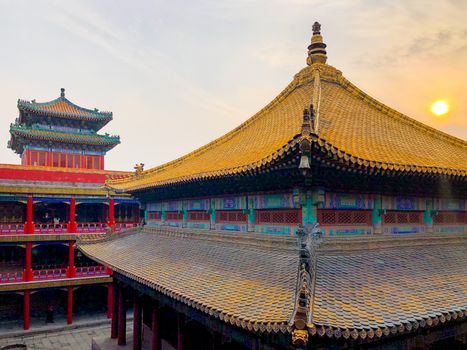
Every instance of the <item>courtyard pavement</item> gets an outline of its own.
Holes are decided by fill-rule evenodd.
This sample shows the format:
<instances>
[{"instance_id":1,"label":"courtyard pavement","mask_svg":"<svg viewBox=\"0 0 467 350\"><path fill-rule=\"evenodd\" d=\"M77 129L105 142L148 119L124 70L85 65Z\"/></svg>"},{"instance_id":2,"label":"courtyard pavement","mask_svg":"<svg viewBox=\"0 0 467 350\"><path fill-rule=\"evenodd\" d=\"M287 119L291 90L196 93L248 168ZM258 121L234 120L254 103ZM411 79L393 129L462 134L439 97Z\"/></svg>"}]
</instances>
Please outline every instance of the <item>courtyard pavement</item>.
<instances>
[{"instance_id":1,"label":"courtyard pavement","mask_svg":"<svg viewBox=\"0 0 467 350\"><path fill-rule=\"evenodd\" d=\"M22 344L26 345L28 350L90 350L91 346L92 338L103 337L110 337L110 320L103 318L84 319L77 321L73 325L59 324L36 325L36 327L31 326L30 331L7 330L1 326L0 330L0 350L7 345L18 344ZM127 331L132 331L132 322L130 319L127 324Z\"/></svg>"}]
</instances>

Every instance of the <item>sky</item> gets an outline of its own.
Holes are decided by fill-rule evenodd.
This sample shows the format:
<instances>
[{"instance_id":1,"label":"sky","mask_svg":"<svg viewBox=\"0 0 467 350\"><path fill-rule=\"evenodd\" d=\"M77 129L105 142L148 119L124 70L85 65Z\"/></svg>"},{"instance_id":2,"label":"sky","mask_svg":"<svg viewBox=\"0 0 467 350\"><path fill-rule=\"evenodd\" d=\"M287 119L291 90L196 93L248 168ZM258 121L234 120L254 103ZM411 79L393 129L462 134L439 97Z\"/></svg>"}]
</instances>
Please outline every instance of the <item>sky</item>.
<instances>
[{"instance_id":1,"label":"sky","mask_svg":"<svg viewBox=\"0 0 467 350\"><path fill-rule=\"evenodd\" d=\"M415 119L462 139L467 140L467 0L428 1L366 0L300 0L124 1L120 0L80 1L34 1L0 0L0 163L20 164L19 156L6 147L9 136L8 128L18 115L17 99L49 101L58 97L62 86L66 89L66 97L80 106L113 112L114 118L101 132L120 135L121 143L106 155L106 169L132 170L135 163L144 162L146 169L177 158L228 132L253 115L283 90L305 63L314 21L322 23L322 34L327 45L328 63L342 71L346 78L376 99ZM448 100L451 110L444 118L437 118L430 111L430 104L438 99Z\"/></svg>"}]
</instances>

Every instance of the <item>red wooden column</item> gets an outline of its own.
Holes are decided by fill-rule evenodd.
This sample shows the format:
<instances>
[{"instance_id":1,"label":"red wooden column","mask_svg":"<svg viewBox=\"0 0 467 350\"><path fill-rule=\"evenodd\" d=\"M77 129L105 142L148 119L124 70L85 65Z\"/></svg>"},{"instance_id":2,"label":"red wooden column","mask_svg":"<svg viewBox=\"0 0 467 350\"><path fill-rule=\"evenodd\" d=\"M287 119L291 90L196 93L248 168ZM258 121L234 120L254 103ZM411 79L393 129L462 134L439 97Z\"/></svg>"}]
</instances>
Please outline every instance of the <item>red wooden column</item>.
<instances>
[{"instance_id":1,"label":"red wooden column","mask_svg":"<svg viewBox=\"0 0 467 350\"><path fill-rule=\"evenodd\" d=\"M124 295L124 290L123 286L119 286L118 305L118 342L117 340L118 345L126 345L126 311Z\"/></svg>"},{"instance_id":2,"label":"red wooden column","mask_svg":"<svg viewBox=\"0 0 467 350\"><path fill-rule=\"evenodd\" d=\"M31 281L32 279L33 274L32 269L32 242L26 242L25 247L25 268L23 278L24 281Z\"/></svg>"},{"instance_id":3,"label":"red wooden column","mask_svg":"<svg viewBox=\"0 0 467 350\"><path fill-rule=\"evenodd\" d=\"M74 241L69 241L69 252L68 275L69 278L73 278L76 277L76 270L74 258L75 256Z\"/></svg>"},{"instance_id":4,"label":"red wooden column","mask_svg":"<svg viewBox=\"0 0 467 350\"><path fill-rule=\"evenodd\" d=\"M112 307L112 311L111 330L111 338L115 340L118 336L118 322L119 300L119 286L116 282L115 279L112 284L113 288L112 289L113 296L112 301L113 302Z\"/></svg>"},{"instance_id":5,"label":"red wooden column","mask_svg":"<svg viewBox=\"0 0 467 350\"><path fill-rule=\"evenodd\" d=\"M115 207L114 198L112 197L110 197L109 202L108 220L108 224L112 231L113 233L115 230Z\"/></svg>"},{"instance_id":6,"label":"red wooden column","mask_svg":"<svg viewBox=\"0 0 467 350\"><path fill-rule=\"evenodd\" d=\"M107 318L112 318L113 312L113 285L112 283L108 283L107 288Z\"/></svg>"},{"instance_id":7,"label":"red wooden column","mask_svg":"<svg viewBox=\"0 0 467 350\"><path fill-rule=\"evenodd\" d=\"M74 197L70 199L69 216L68 232L71 233L75 233L77 232L76 215L76 200Z\"/></svg>"},{"instance_id":8,"label":"red wooden column","mask_svg":"<svg viewBox=\"0 0 467 350\"><path fill-rule=\"evenodd\" d=\"M185 338L184 340L185 334L185 316L181 313L177 313L177 350L183 350L184 348L184 344Z\"/></svg>"},{"instance_id":9,"label":"red wooden column","mask_svg":"<svg viewBox=\"0 0 467 350\"><path fill-rule=\"evenodd\" d=\"M152 331L151 344L151 350L160 350L162 349L161 344L161 339L159 329L159 313L158 304L155 300L153 303L152 314L152 320L151 327Z\"/></svg>"},{"instance_id":10,"label":"red wooden column","mask_svg":"<svg viewBox=\"0 0 467 350\"><path fill-rule=\"evenodd\" d=\"M133 350L141 350L142 346L142 307L141 298L136 292L134 295L134 308L133 331Z\"/></svg>"},{"instance_id":11,"label":"red wooden column","mask_svg":"<svg viewBox=\"0 0 467 350\"><path fill-rule=\"evenodd\" d=\"M30 290L26 290L24 291L23 304L23 326L24 330L28 330L30 327Z\"/></svg>"},{"instance_id":12,"label":"red wooden column","mask_svg":"<svg viewBox=\"0 0 467 350\"><path fill-rule=\"evenodd\" d=\"M69 286L67 292L67 324L72 324L73 316L73 287Z\"/></svg>"},{"instance_id":13,"label":"red wooden column","mask_svg":"<svg viewBox=\"0 0 467 350\"><path fill-rule=\"evenodd\" d=\"M26 218L26 223L24 227L24 230L25 234L33 234L34 232L33 213L33 199L32 195L28 195L27 199Z\"/></svg>"}]
</instances>

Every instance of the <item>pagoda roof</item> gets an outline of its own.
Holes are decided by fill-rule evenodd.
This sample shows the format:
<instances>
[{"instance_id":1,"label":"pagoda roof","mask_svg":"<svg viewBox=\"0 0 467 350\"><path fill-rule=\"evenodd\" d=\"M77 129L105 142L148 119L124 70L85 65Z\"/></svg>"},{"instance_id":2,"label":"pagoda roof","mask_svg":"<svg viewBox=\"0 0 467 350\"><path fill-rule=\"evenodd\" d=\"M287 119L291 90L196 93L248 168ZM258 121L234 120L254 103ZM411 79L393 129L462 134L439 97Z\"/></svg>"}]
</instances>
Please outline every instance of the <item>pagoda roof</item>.
<instances>
[{"instance_id":1,"label":"pagoda roof","mask_svg":"<svg viewBox=\"0 0 467 350\"><path fill-rule=\"evenodd\" d=\"M263 235L258 233L244 233L240 235L234 233L163 227L138 230L91 240L81 239L78 246L83 253L129 279L232 325L257 333L287 333L295 344L305 343L309 336L319 335L331 337L375 340L397 334L406 334L417 329L467 317L467 234L417 234L406 236L322 237L310 234L296 237Z\"/></svg>"},{"instance_id":2,"label":"pagoda roof","mask_svg":"<svg viewBox=\"0 0 467 350\"><path fill-rule=\"evenodd\" d=\"M101 146L106 150L109 150L121 142L119 136L109 135L108 134L102 135L94 133L72 132L61 131L48 128L39 125L27 126L23 124L10 124L10 132L13 138L9 146L16 151L20 151L21 147L15 138L20 138L40 140L47 140L65 143L94 145Z\"/></svg>"},{"instance_id":3,"label":"pagoda roof","mask_svg":"<svg viewBox=\"0 0 467 350\"><path fill-rule=\"evenodd\" d=\"M39 103L34 100L31 101L18 99L18 109L21 111L31 112L39 115L81 120L102 122L104 125L112 119L112 112L100 111L97 109L90 109L81 107L73 103L65 97L65 89L62 88L60 97L48 102Z\"/></svg>"},{"instance_id":4,"label":"pagoda roof","mask_svg":"<svg viewBox=\"0 0 467 350\"><path fill-rule=\"evenodd\" d=\"M429 174L440 174L463 177L467 176L467 142L423 124L387 106L373 98L348 81L339 70L325 63L326 59L322 49L312 47L322 38L319 33L314 33L308 59L308 66L301 70L287 87L269 104L248 120L224 136L178 159L123 179L108 182L110 186L123 190L131 191L179 183L246 173L264 168L290 152L299 152L299 145L303 138L309 138L311 143L324 152L349 165L356 165L367 169L395 171L400 173ZM313 126L308 134L303 128L304 110L309 109L312 104Z\"/></svg>"}]
</instances>

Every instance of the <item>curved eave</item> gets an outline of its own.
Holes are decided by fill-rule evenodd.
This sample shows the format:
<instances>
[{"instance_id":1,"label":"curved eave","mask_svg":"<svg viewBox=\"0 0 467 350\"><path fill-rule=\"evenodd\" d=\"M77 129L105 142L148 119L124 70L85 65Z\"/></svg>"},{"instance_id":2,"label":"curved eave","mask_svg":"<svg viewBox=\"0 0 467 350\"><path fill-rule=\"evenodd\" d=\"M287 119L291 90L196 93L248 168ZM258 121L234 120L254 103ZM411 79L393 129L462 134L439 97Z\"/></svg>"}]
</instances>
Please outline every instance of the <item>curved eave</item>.
<instances>
[{"instance_id":1,"label":"curved eave","mask_svg":"<svg viewBox=\"0 0 467 350\"><path fill-rule=\"evenodd\" d=\"M237 175L241 175L252 174L266 170L270 166L293 152L298 150L299 137L297 136L283 147L275 152L271 155L257 162L233 168L194 174L186 176L174 178L162 181L149 182L144 184L131 186L132 182L136 182L147 174L136 175L116 180L109 180L105 183L110 187L118 191L131 192L148 189L201 181Z\"/></svg>"},{"instance_id":2,"label":"curved eave","mask_svg":"<svg viewBox=\"0 0 467 350\"><path fill-rule=\"evenodd\" d=\"M17 137L21 137L29 139L65 142L63 143L79 144L83 144L103 146L110 147L109 149L113 148L120 143L120 139L108 140L91 140L79 135L67 136L68 135L52 134L42 135L38 133L28 132L30 131L14 130L10 130L11 134Z\"/></svg>"},{"instance_id":3,"label":"curved eave","mask_svg":"<svg viewBox=\"0 0 467 350\"><path fill-rule=\"evenodd\" d=\"M352 155L341 150L337 147L323 139L315 136L313 141L320 152L312 155L314 159L324 161L329 160L336 161L344 167L350 168L372 173L402 173L416 175L433 175L437 176L441 175L462 178L467 178L467 171L460 169L447 168L426 166L413 164L414 165L385 162L363 159Z\"/></svg>"},{"instance_id":4,"label":"curved eave","mask_svg":"<svg viewBox=\"0 0 467 350\"><path fill-rule=\"evenodd\" d=\"M45 103L32 103L28 101L19 100L17 105L19 110L46 116L60 117L60 118L80 120L92 121L100 123L104 123L104 125L113 119L113 112L98 112L81 107L74 104L68 100L64 98L58 98L58 99ZM47 110L39 107L44 106L50 106L61 101L63 101L75 108L83 111L83 114L75 113L71 113Z\"/></svg>"}]
</instances>

